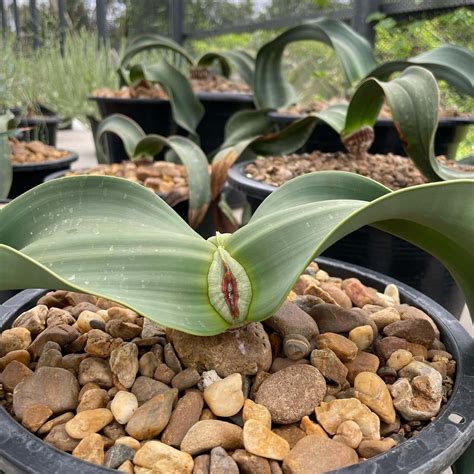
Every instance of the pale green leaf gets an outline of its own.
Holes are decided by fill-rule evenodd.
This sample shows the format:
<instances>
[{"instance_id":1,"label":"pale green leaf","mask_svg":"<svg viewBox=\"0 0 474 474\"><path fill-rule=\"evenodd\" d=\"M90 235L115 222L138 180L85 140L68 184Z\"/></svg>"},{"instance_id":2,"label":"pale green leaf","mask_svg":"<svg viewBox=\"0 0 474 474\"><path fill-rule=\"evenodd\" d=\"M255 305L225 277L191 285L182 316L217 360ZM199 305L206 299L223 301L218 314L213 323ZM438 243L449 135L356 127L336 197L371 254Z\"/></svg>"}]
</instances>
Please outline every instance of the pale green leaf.
<instances>
[{"instance_id":1,"label":"pale green leaf","mask_svg":"<svg viewBox=\"0 0 474 474\"><path fill-rule=\"evenodd\" d=\"M434 151L434 139L438 122L439 92L437 84L432 74L426 69L416 66L412 66L404 71L399 77L388 82L383 82L376 79L370 78L361 83L354 94L348 109L346 124L342 135L346 135L356 131L366 125L372 126L376 120L380 109L385 99L390 108L394 122L407 153L421 172L430 180L474 178L474 174L443 165L436 158Z\"/></svg>"},{"instance_id":2,"label":"pale green leaf","mask_svg":"<svg viewBox=\"0 0 474 474\"><path fill-rule=\"evenodd\" d=\"M80 176L54 180L24 194L0 211L0 268L14 271L0 271L0 288L54 287L93 293L123 303L167 326L199 334L222 331L228 326L210 306L207 295L207 273L215 247L197 234L160 198L142 186L118 178L91 176Z\"/></svg>"},{"instance_id":3,"label":"pale green leaf","mask_svg":"<svg viewBox=\"0 0 474 474\"><path fill-rule=\"evenodd\" d=\"M197 227L205 216L210 202L210 180L207 159L202 150L193 142L185 137L173 136L167 138L154 134L146 135L136 122L123 115L115 114L102 121L98 127L96 141L99 162L104 163L108 162L102 144L105 133L111 133L117 135L122 141L130 160L148 159L152 160L165 146L170 148L181 163L186 167L188 179L189 194L189 222L192 227ZM171 192L166 197L169 203L174 205L188 197L185 195L177 197Z\"/></svg>"},{"instance_id":4,"label":"pale green leaf","mask_svg":"<svg viewBox=\"0 0 474 474\"><path fill-rule=\"evenodd\" d=\"M209 335L218 333L231 326L210 305L208 295L208 271L219 240L231 257L242 266L251 282L252 296L247 321L263 320L274 313L308 263L335 241L362 226L372 224L409 241L433 254L447 267L463 290L470 310L474 312L474 251L472 247L474 236L474 180L462 180L424 185L393 192L367 178L349 173L323 172L310 174L292 180L274 192L248 225L231 235L205 241L191 230L164 202L140 186L117 178L91 176L68 178L50 182L28 192L0 211L0 268L10 269L0 273L0 288L43 286L85 291L120 302L163 325L196 334Z\"/></svg>"},{"instance_id":5,"label":"pale green leaf","mask_svg":"<svg viewBox=\"0 0 474 474\"><path fill-rule=\"evenodd\" d=\"M395 72L402 71L412 65L419 65L431 71L438 80L443 80L455 88L459 93L474 96L474 54L466 48L454 45L443 45L438 47L407 60L387 62L378 66L366 76L374 77L386 80Z\"/></svg>"},{"instance_id":6,"label":"pale green leaf","mask_svg":"<svg viewBox=\"0 0 474 474\"><path fill-rule=\"evenodd\" d=\"M159 49L157 50L171 51L177 54L192 66L193 62L193 59L186 50L173 40L169 38L155 34L147 33L134 38L127 46L122 56L119 69L119 73L122 83L128 83L129 79L127 71L128 66L133 57L142 52L148 50Z\"/></svg>"},{"instance_id":7,"label":"pale green leaf","mask_svg":"<svg viewBox=\"0 0 474 474\"><path fill-rule=\"evenodd\" d=\"M311 260L339 239L364 225L377 224L379 228L411 242L437 257L448 269L463 290L470 309L474 310L474 252L472 244L474 237L474 180L463 180L429 184L391 192L367 178L353 174L337 172L319 172L293 179L278 189L267 199L272 201L259 210L249 224L236 232L226 240L226 247L229 253L244 266L251 280L254 297L250 309L250 320L261 320L278 308L302 271Z\"/></svg>"},{"instance_id":8,"label":"pale green leaf","mask_svg":"<svg viewBox=\"0 0 474 474\"><path fill-rule=\"evenodd\" d=\"M119 114L114 114L101 121L97 129L95 141L98 163L103 164L114 162L113 157L109 157L104 140L105 134L110 133L115 135L120 138L129 159L133 160L135 157L135 149L137 145L146 135L142 128L134 121L125 115ZM153 155L148 155L147 158L153 158Z\"/></svg>"}]
</instances>

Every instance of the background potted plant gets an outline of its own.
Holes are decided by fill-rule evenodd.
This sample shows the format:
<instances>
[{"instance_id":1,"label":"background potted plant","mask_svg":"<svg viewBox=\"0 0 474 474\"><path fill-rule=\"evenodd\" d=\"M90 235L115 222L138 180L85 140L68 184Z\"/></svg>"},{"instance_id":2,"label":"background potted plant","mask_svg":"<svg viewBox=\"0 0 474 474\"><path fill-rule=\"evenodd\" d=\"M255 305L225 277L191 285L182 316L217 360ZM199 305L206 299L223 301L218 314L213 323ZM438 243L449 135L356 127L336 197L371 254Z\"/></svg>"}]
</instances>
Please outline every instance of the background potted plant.
<instances>
[{"instance_id":1,"label":"background potted plant","mask_svg":"<svg viewBox=\"0 0 474 474\"><path fill-rule=\"evenodd\" d=\"M253 71L253 59L247 53L240 51L233 51L205 54L197 59L192 58L187 51L171 39L153 34L147 34L138 37L131 41L123 53L118 71L122 87L119 91L101 90L96 91L92 99L96 101L103 118L115 113L120 113L131 117L148 133L156 133L166 136L176 133L200 137L200 145L206 153L213 151L222 143L225 123L234 112L253 107L252 96L241 91L248 91L248 86L228 81L232 71L236 70L244 82L251 83ZM151 50L159 50L160 56L153 61L143 62L130 66L132 59L139 54ZM114 154L116 160L124 159L123 151L117 143L112 141L111 146L116 147ZM217 62L222 73L216 76L208 69Z\"/></svg>"},{"instance_id":2,"label":"background potted plant","mask_svg":"<svg viewBox=\"0 0 474 474\"><path fill-rule=\"evenodd\" d=\"M339 61L346 86L343 96L362 80L368 77L375 77L386 81L395 72L402 71L412 65L420 65L431 71L438 80L443 80L461 94L474 96L473 70L474 56L471 51L456 45L444 45L411 58L378 64L372 47L367 41L343 22L324 18L290 28L260 48L257 55L255 66L255 84L254 88L257 106L275 109L284 109L298 100L294 89L286 79L282 62L285 49L292 41L313 40L322 42L333 48ZM441 116L435 140L435 154L454 158L458 146L465 136L472 121L472 116ZM404 155L403 144L391 119L386 117L378 119L374 126L375 138L371 149L373 153L393 153ZM319 133L308 141L307 148L310 152L315 149L329 152L342 150L343 146L338 137L331 128L323 126L325 133ZM272 116L276 123L286 124L295 119L295 113L284 112L273 112ZM320 111L316 103L314 112ZM311 105L302 109L311 110Z\"/></svg>"},{"instance_id":3,"label":"background potted plant","mask_svg":"<svg viewBox=\"0 0 474 474\"><path fill-rule=\"evenodd\" d=\"M167 138L154 134L146 134L140 126L127 116L116 114L108 117L101 122L96 133L96 147L99 166L86 170L79 170L73 173L62 171L54 173L46 177L45 182L69 174L96 174L123 177L142 184L160 195L184 219L203 236L207 237L214 234L216 229L223 231L236 228L238 224L227 202L228 189L224 189L228 167L239 157L248 153L271 154L276 152L289 153L301 147L311 131L312 119L305 119L294 123L277 133L271 131L271 124L266 110L257 111L250 110L238 112L231 117L226 124L224 141L217 152L206 156L200 147L188 138L176 135ZM104 139L109 134L115 135L123 145L129 160L121 163L113 163L111 152ZM166 163L152 161L162 150L164 146L171 150L165 156Z\"/></svg>"},{"instance_id":4,"label":"background potted plant","mask_svg":"<svg viewBox=\"0 0 474 474\"><path fill-rule=\"evenodd\" d=\"M0 272L0 286L44 286L91 293L124 304L161 325L200 336L210 336L232 328L231 338L246 328L240 325L264 320L276 312L312 258L337 239L360 226L374 223L433 252L448 266L463 289L469 306L473 310L472 278L473 258L471 244L474 232L474 208L470 202L465 206L455 206L460 197L473 192L474 181L466 180L427 184L394 192L369 179L351 173L312 173L291 181L271 195L252 218L250 223L233 234L216 236L206 241L197 235L160 199L134 183L109 177L88 176L52 181L19 198L0 211L0 263L14 271ZM451 403L431 426L406 443L355 468L359 472L382 465L388 470L402 459L406 470L430 469L436 461L438 468L445 468L463 451L472 439L472 423L466 421L472 408L470 404L472 341L442 309L435 305L432 313L460 367ZM45 454L35 458L34 464L68 463L79 466L78 461L47 447L6 416L2 409L2 417L11 429L2 431L3 436L15 432L1 448L12 463L20 463L30 454L24 446L34 446ZM290 465L294 454L284 442L283 454L263 454ZM423 296L401 286L402 294L408 303L422 304ZM2 311L10 320L29 305L25 300L20 310L18 303L12 313L14 301ZM364 273L337 263L342 278L355 274L364 279ZM249 443L251 423L244 422L244 446L254 452ZM33 220L40 202L47 219ZM75 456L91 460L92 453L77 450ZM233 291L222 291L221 279L233 286ZM403 456L405 449L416 450L418 456ZM74 422L65 429L82 439L82 433L73 432ZM428 451L425 444L438 435L437 441ZM329 466L342 467L337 456ZM372 275L375 281L389 282L379 275ZM141 457L133 452L133 459L141 466ZM456 432L455 436L445 436L446 429ZM327 440L328 447L337 445Z\"/></svg>"},{"instance_id":5,"label":"background potted plant","mask_svg":"<svg viewBox=\"0 0 474 474\"><path fill-rule=\"evenodd\" d=\"M452 167L449 162L439 162L434 155L433 139L437 124L438 94L437 84L430 72L420 67L410 67L400 77L388 82L381 82L375 79L368 79L360 84L348 107L341 105L334 106L309 118L318 134L319 121L323 121L340 134L349 151L348 155L314 153L314 166L311 155L300 157L308 172L320 169L345 169L372 176L380 176L385 172L387 186L404 187L411 182L407 179L404 185L392 180L400 172L395 161L385 169L382 165L383 161L396 160L396 157L378 155L366 162L367 152L373 138L372 128L385 99L391 108L394 119L405 141L406 151L418 169L418 178L434 181L472 177L472 170ZM364 265L381 272L390 272L399 279L427 294L446 307L454 314L459 315L463 307L462 294L446 270L436 259L403 241L373 228L363 228L334 245L325 255ZM284 181L293 177L293 173L300 174L305 173L305 167L291 164L298 163L298 155L286 159L293 172L286 170L284 165L274 166L274 162L269 161L276 180L269 184L264 160L250 170L247 163L235 166L229 173L229 184L246 193L254 211L275 188L275 182ZM403 173L417 172L416 168L404 166ZM374 244L368 248L366 241L370 241ZM347 166L347 157L353 164Z\"/></svg>"}]
</instances>

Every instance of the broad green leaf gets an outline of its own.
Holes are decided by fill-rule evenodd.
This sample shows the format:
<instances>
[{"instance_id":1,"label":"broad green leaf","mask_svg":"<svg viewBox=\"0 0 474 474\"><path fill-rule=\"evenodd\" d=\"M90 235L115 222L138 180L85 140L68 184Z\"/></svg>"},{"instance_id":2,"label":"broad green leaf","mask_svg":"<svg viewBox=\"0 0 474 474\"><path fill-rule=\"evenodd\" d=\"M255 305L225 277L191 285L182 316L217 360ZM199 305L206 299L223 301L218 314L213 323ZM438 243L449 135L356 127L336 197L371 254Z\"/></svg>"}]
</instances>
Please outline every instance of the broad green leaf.
<instances>
[{"instance_id":1,"label":"broad green leaf","mask_svg":"<svg viewBox=\"0 0 474 474\"><path fill-rule=\"evenodd\" d=\"M262 47L258 52L255 65L254 92L257 105L261 108L276 108L285 107L295 100L295 92L284 76L282 66L282 56L287 45L296 41L312 40L322 42L333 48L340 62L345 80L348 86L366 76L376 65L371 46L365 39L341 21L323 18L312 22L305 23L289 29Z\"/></svg>"},{"instance_id":2,"label":"broad green leaf","mask_svg":"<svg viewBox=\"0 0 474 474\"><path fill-rule=\"evenodd\" d=\"M388 82L383 82L370 78L361 83L354 94L348 109L346 124L342 135L347 135L360 129L365 125L371 126L375 123L380 109L385 99L391 110L393 120L407 153L421 172L431 181L457 179L474 178L474 173L467 173L454 168L443 165L436 158L434 151L434 139L438 121L439 93L437 84L432 74L426 69L416 66L412 66L404 71L399 77Z\"/></svg>"},{"instance_id":3,"label":"broad green leaf","mask_svg":"<svg viewBox=\"0 0 474 474\"><path fill-rule=\"evenodd\" d=\"M143 79L153 83L158 82L164 89L170 100L171 109L173 118L176 123L192 135L196 137L196 128L204 114L204 107L196 97L193 91L189 79L176 68L163 59L156 63L151 65L142 64L133 66L130 70L130 78L132 82Z\"/></svg>"},{"instance_id":4,"label":"broad green leaf","mask_svg":"<svg viewBox=\"0 0 474 474\"><path fill-rule=\"evenodd\" d=\"M402 71L412 65L419 65L431 71L438 80L443 80L454 87L459 93L474 96L474 54L467 49L459 46L451 45L444 45L404 61L393 61L382 64L368 73L367 77L375 77L380 79L387 80L395 72Z\"/></svg>"},{"instance_id":5,"label":"broad green leaf","mask_svg":"<svg viewBox=\"0 0 474 474\"><path fill-rule=\"evenodd\" d=\"M141 158L135 155L135 149L137 145L146 135L142 128L134 121L125 115L119 114L114 114L101 121L97 129L95 143L97 154L97 159L100 164L105 164L115 161L110 159L107 150L104 146L104 134L109 133L117 135L122 141L125 150L129 159ZM154 155L147 154L146 158L152 159Z\"/></svg>"},{"instance_id":6,"label":"broad green leaf","mask_svg":"<svg viewBox=\"0 0 474 474\"><path fill-rule=\"evenodd\" d=\"M32 287L64 288L87 292L117 301L166 326L195 334L212 335L231 327L210 303L208 293L208 275L219 241L226 253L245 273L251 284L252 296L246 321L257 321L270 317L283 301L300 274L311 260L337 240L360 227L371 224L420 246L438 258L450 271L464 292L470 311L474 313L474 251L472 247L474 236L474 180L462 180L417 186L393 192L367 178L353 174L338 172L323 172L309 174L292 180L274 192L248 225L233 234L204 240L190 229L163 201L139 185L115 178L94 176L67 178L49 182L22 195L0 211L0 268L9 269L0 273L0 289Z\"/></svg>"},{"instance_id":7,"label":"broad green leaf","mask_svg":"<svg viewBox=\"0 0 474 474\"><path fill-rule=\"evenodd\" d=\"M472 245L474 237L474 180L462 180L416 186L393 192L367 178L353 174L337 172L322 172L310 174L291 180L273 193L246 226L231 235L226 241L226 249L246 270L252 284L254 298L250 307L249 320L261 320L278 308L302 271L311 260L339 239L364 225L374 224L381 229L407 240L431 253L446 266L462 289L471 312L474 308L474 251Z\"/></svg>"},{"instance_id":8,"label":"broad green leaf","mask_svg":"<svg viewBox=\"0 0 474 474\"><path fill-rule=\"evenodd\" d=\"M169 327L197 333L220 332L228 326L209 304L207 293L207 279L201 277L207 273L215 247L197 234L160 198L143 187L122 179L92 176L82 176L59 179L36 188L24 194L1 210L0 251L0 269L11 268L15 271L0 271L0 287L55 287L107 295L112 300L124 303ZM24 230L25 235L18 235L19 228ZM19 209L26 211L20 214Z\"/></svg>"},{"instance_id":9,"label":"broad green leaf","mask_svg":"<svg viewBox=\"0 0 474 474\"><path fill-rule=\"evenodd\" d=\"M132 58L143 51L155 49L162 49L166 51L171 51L176 53L192 66L193 62L193 59L185 49L172 39L154 34L148 33L139 36L135 38L129 43L124 52L120 62L119 73L122 83L128 83L128 79L127 68Z\"/></svg>"},{"instance_id":10,"label":"broad green leaf","mask_svg":"<svg viewBox=\"0 0 474 474\"><path fill-rule=\"evenodd\" d=\"M344 130L348 108L348 104L343 103L339 104L332 105L323 110L323 111L311 114L327 124L335 130L339 134Z\"/></svg>"},{"instance_id":11,"label":"broad green leaf","mask_svg":"<svg viewBox=\"0 0 474 474\"><path fill-rule=\"evenodd\" d=\"M253 82L255 66L255 59L244 51L238 50L230 50L231 51L205 53L202 57L198 59L197 64L198 66L207 67L211 66L216 61L219 63L222 73L226 77L230 77L233 68L236 70L243 81L251 87L253 86Z\"/></svg>"},{"instance_id":12,"label":"broad green leaf","mask_svg":"<svg viewBox=\"0 0 474 474\"><path fill-rule=\"evenodd\" d=\"M11 186L13 177L11 158L11 152L8 137L9 122L13 119L13 114L8 110L0 116L0 199L7 199Z\"/></svg>"}]
</instances>

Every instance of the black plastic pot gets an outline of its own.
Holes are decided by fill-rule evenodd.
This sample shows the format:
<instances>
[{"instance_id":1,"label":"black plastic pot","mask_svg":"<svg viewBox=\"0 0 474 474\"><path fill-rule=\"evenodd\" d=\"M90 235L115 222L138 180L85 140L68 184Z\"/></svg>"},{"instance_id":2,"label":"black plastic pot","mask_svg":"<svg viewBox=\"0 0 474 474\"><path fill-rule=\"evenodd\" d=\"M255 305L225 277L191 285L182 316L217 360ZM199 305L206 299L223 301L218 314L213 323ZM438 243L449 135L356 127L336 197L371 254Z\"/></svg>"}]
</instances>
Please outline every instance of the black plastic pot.
<instances>
[{"instance_id":1,"label":"black plastic pot","mask_svg":"<svg viewBox=\"0 0 474 474\"><path fill-rule=\"evenodd\" d=\"M435 153L437 156L442 155L449 159L454 159L459 145L465 138L469 128L474 122L474 116L469 117L449 118L443 118L439 122L435 137ZM407 156L397 131L392 120L384 119L379 119L374 126L375 137L374 142L369 151L373 153L385 154L392 153L402 156ZM328 152L345 151L338 134L327 124L319 121L312 134L304 146L298 151L303 152L311 152L317 150L324 152ZM288 125L301 117L276 113L271 113L270 116L273 122L283 127Z\"/></svg>"},{"instance_id":2,"label":"black plastic pot","mask_svg":"<svg viewBox=\"0 0 474 474\"><path fill-rule=\"evenodd\" d=\"M381 290L389 283L395 283L399 288L402 301L421 308L433 318L438 326L447 349L457 362L457 374L453 392L449 401L437 418L416 436L384 454L377 456L360 464L332 472L344 474L389 473L440 473L454 462L462 454L472 441L474 434L473 414L474 410L472 395L474 391L474 342L458 322L444 308L417 291L397 281L367 269L333 260L321 258L319 262L331 275L345 278L351 276L355 276L367 284ZM69 473L96 474L116 471L86 463L63 452L43 442L15 421L4 409L0 407L0 469L7 473ZM26 290L0 306L0 331L7 329L17 316L33 306L38 298L44 294L45 290ZM461 421L456 421L452 415L458 415Z\"/></svg>"},{"instance_id":3,"label":"black plastic pot","mask_svg":"<svg viewBox=\"0 0 474 474\"><path fill-rule=\"evenodd\" d=\"M435 258L426 252L403 240L384 232L369 226L365 226L343 238L326 250L323 255L366 267L391 276L403 282L420 291L436 301L457 317L461 315L465 302L461 291L445 267ZM245 176L242 171L250 161L235 165L229 170L228 181L231 186L245 192L253 213L267 196L271 194L276 188L267 184L258 182Z\"/></svg>"},{"instance_id":4,"label":"black plastic pot","mask_svg":"<svg viewBox=\"0 0 474 474\"><path fill-rule=\"evenodd\" d=\"M18 165L13 165L13 181L9 196L12 199L18 196L43 182L45 177L53 172L63 170L69 170L72 163L78 159L78 155L76 153L70 152L69 156L56 160L52 160L41 163L29 163Z\"/></svg>"},{"instance_id":5,"label":"black plastic pot","mask_svg":"<svg viewBox=\"0 0 474 474\"><path fill-rule=\"evenodd\" d=\"M215 235L216 231L215 226L211 217L210 213L208 212L205 217L203 221L196 229L197 232L206 239L211 236ZM183 220L188 221L189 201L187 200L177 204L173 208L176 212ZM47 182L56 179L64 177L68 170L63 170L61 171L57 171L48 175L44 177L43 182ZM164 199L164 195L157 193L160 198Z\"/></svg>"},{"instance_id":6,"label":"black plastic pot","mask_svg":"<svg viewBox=\"0 0 474 474\"><path fill-rule=\"evenodd\" d=\"M38 116L30 117L22 115L22 110L17 107L10 109L18 122L18 128L30 128L30 130L25 130L18 134L17 139L24 141L38 140L52 146L56 146L58 128L66 129L62 126L65 122L65 119L57 115L57 113L47 107L40 105L36 105L35 108L38 112Z\"/></svg>"},{"instance_id":7,"label":"black plastic pot","mask_svg":"<svg viewBox=\"0 0 474 474\"><path fill-rule=\"evenodd\" d=\"M229 118L235 113L242 110L255 108L252 94L222 93L207 93L203 92L196 95L205 108L205 113L203 118L197 128L197 132L201 140L201 147L206 154L214 151L220 147L224 140L224 134L225 126Z\"/></svg>"},{"instance_id":8,"label":"black plastic pot","mask_svg":"<svg viewBox=\"0 0 474 474\"><path fill-rule=\"evenodd\" d=\"M97 103L100 114L103 119L115 113L123 114L131 118L140 125L147 134L153 133L162 135L166 137L173 134L189 135L177 126L172 119L169 100L151 99L128 99L118 98L88 97ZM210 153L219 147L224 139L224 130L226 122L231 115L240 110L254 108L253 99L250 94L200 93L197 96L205 108L205 114L197 128L197 132L201 140L200 144L205 153ZM107 141L111 161L120 162L128 159L120 139L109 134Z\"/></svg>"}]
</instances>

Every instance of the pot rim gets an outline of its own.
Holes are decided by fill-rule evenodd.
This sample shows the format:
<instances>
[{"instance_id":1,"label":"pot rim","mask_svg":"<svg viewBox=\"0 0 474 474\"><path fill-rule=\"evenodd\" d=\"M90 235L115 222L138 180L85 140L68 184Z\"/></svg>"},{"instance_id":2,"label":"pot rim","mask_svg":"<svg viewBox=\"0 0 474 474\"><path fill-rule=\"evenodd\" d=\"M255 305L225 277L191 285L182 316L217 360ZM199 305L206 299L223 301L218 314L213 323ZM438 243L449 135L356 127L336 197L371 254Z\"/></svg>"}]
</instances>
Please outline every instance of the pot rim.
<instances>
[{"instance_id":1,"label":"pot rim","mask_svg":"<svg viewBox=\"0 0 474 474\"><path fill-rule=\"evenodd\" d=\"M433 473L442 471L453 463L470 444L474 436L473 403L472 394L474 390L474 341L455 318L447 311L431 299L405 284L374 271L355 265L328 258L318 258L317 262L326 268L331 274L343 277L356 276L369 285L381 289L388 284L392 283L398 286L403 301L427 310L428 314L435 320L449 351L457 362L456 379L452 394L447 404L443 406L435 421L426 426L418 435L404 442L387 452L360 463L331 472L342 474L362 474L380 472L394 472L409 473L428 472ZM0 454L10 462L7 467L21 469L29 473L38 472L34 464L39 456L45 456L52 472L80 472L86 474L96 474L116 471L82 461L44 442L18 423L1 406L0 411L0 420L5 427L0 432ZM32 302L48 290L24 290L0 306L0 324L12 318L32 306ZM457 424L449 419L450 414L458 414L462 416L461 422ZM0 468L3 462L0 456Z\"/></svg>"},{"instance_id":2,"label":"pot rim","mask_svg":"<svg viewBox=\"0 0 474 474\"><path fill-rule=\"evenodd\" d=\"M227 180L231 186L244 192L251 197L262 199L264 199L270 195L274 191L279 188L274 186L254 180L245 176L244 171L245 166L256 161L255 159L251 159L233 165L228 171Z\"/></svg>"},{"instance_id":3,"label":"pot rim","mask_svg":"<svg viewBox=\"0 0 474 474\"><path fill-rule=\"evenodd\" d=\"M474 113L473 115L457 117L443 117L439 118L438 123L438 127L450 126L469 125L474 124ZM297 114L293 114L274 112L269 112L269 117L276 122L281 123L287 123L295 121L306 117L312 114L303 115ZM393 126L393 120L386 118L381 118L376 120L375 126ZM318 122L323 123L322 121L318 119Z\"/></svg>"},{"instance_id":4,"label":"pot rim","mask_svg":"<svg viewBox=\"0 0 474 474\"><path fill-rule=\"evenodd\" d=\"M61 151L66 151L70 154L62 158L54 160L50 160L42 162L35 163L13 164L12 168L15 173L20 172L43 171L43 170L52 169L77 161L79 157L77 153L68 150L58 149L56 150Z\"/></svg>"},{"instance_id":5,"label":"pot rim","mask_svg":"<svg viewBox=\"0 0 474 474\"><path fill-rule=\"evenodd\" d=\"M253 103L253 94L232 92L198 92L194 94L200 100L210 102L224 102L222 101L236 102ZM103 97L90 95L87 99L99 102L101 101L111 103L116 102L125 104L144 105L144 104L148 105L169 104L169 99L145 98L132 98L110 97Z\"/></svg>"}]
</instances>

